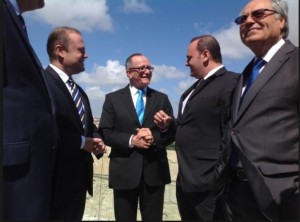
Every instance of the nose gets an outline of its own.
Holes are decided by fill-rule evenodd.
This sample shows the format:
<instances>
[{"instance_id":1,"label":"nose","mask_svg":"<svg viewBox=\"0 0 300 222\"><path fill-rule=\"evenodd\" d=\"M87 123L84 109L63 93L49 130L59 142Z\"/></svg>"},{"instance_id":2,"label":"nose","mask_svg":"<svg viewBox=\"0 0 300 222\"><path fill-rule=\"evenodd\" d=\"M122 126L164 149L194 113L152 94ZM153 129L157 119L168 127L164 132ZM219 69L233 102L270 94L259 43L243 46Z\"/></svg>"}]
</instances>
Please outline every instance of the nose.
<instances>
[{"instance_id":1,"label":"nose","mask_svg":"<svg viewBox=\"0 0 300 222\"><path fill-rule=\"evenodd\" d=\"M244 23L242 24L251 23L255 23L255 21L252 17L250 13L246 18Z\"/></svg>"}]
</instances>

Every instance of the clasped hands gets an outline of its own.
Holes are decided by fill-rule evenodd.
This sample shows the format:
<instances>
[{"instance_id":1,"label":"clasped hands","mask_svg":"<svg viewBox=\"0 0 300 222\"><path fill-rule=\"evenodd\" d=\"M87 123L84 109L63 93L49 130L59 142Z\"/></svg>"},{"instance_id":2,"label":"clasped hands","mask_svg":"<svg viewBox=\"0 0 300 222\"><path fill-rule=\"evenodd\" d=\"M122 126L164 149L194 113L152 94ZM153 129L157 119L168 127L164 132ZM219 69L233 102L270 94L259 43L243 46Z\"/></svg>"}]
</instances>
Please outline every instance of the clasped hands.
<instances>
[{"instance_id":1,"label":"clasped hands","mask_svg":"<svg viewBox=\"0 0 300 222\"><path fill-rule=\"evenodd\" d=\"M96 138L86 137L85 145L84 145L83 149L88 152L92 152L96 155L100 154L104 154L106 151L106 146L101 138Z\"/></svg>"},{"instance_id":2,"label":"clasped hands","mask_svg":"<svg viewBox=\"0 0 300 222\"><path fill-rule=\"evenodd\" d=\"M152 133L149 128L137 128L137 134L132 137L131 143L134 147L138 148L147 149L154 143L154 139Z\"/></svg>"}]
</instances>

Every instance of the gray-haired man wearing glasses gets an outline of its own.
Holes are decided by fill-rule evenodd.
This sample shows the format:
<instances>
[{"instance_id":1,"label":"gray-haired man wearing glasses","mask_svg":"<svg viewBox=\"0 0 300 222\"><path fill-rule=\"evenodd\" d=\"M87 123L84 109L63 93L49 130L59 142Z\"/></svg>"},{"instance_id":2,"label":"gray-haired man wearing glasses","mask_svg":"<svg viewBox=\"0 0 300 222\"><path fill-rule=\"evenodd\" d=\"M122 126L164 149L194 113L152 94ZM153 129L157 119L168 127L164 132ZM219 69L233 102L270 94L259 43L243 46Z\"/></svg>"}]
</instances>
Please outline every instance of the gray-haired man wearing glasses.
<instances>
[{"instance_id":1,"label":"gray-haired man wearing glasses","mask_svg":"<svg viewBox=\"0 0 300 222\"><path fill-rule=\"evenodd\" d=\"M114 208L116 221L136 221L138 204L141 212L142 221L162 221L165 184L170 183L170 174L167 156L166 148L173 140L173 136L169 136L167 132L161 131L154 123L154 114L161 109L165 111L168 115L173 116L173 111L168 96L147 86L151 83L153 67L147 57L140 53L135 53L128 57L125 64L126 71L129 83L126 87L106 95L105 101L103 107L99 128L103 134L103 138L106 144L111 147L109 170L109 187L113 189L114 199Z\"/></svg>"},{"instance_id":2,"label":"gray-haired man wearing glasses","mask_svg":"<svg viewBox=\"0 0 300 222\"><path fill-rule=\"evenodd\" d=\"M287 40L288 30L287 6L285 2L280 0L252 0L246 5L241 14L235 21L240 27L240 36L243 43L253 51L255 57L245 68L240 78L234 94L232 107L231 140L233 153L237 153L238 161L233 166L231 182L228 187L228 192L226 197L227 219L235 221L255 221L259 220L282 221L292 220L299 221L299 109L299 49ZM246 91L248 83L252 78L254 63L260 59L264 60L264 64L259 70L258 76Z\"/></svg>"}]
</instances>

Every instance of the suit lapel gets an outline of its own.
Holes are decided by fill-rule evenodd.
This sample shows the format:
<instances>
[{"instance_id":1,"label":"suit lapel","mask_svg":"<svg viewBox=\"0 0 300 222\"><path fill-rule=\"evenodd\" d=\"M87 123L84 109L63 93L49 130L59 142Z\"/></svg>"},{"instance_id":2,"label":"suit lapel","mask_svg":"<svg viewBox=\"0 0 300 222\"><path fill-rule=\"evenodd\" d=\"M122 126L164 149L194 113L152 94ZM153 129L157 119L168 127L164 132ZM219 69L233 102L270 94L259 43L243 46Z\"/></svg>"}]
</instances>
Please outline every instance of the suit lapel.
<instances>
[{"instance_id":1,"label":"suit lapel","mask_svg":"<svg viewBox=\"0 0 300 222\"><path fill-rule=\"evenodd\" d=\"M124 105L130 114L133 119L139 124L138 116L137 116L136 112L132 98L129 87L129 85L127 85L121 92L122 100L124 103Z\"/></svg>"},{"instance_id":2,"label":"suit lapel","mask_svg":"<svg viewBox=\"0 0 300 222\"><path fill-rule=\"evenodd\" d=\"M79 125L82 126L82 124L79 116L78 113L76 106L72 97L70 93L65 84L56 72L49 66L46 69L47 71L51 76L54 80L54 82L57 87L62 93L65 97L66 100L69 104L71 108L72 106L72 112L73 110L74 117ZM86 103L84 103L85 108L86 107ZM80 90L82 90L81 87Z\"/></svg>"},{"instance_id":3,"label":"suit lapel","mask_svg":"<svg viewBox=\"0 0 300 222\"><path fill-rule=\"evenodd\" d=\"M8 7L7 7L10 14L12 18L12 19L16 26L18 30L21 34L20 34L24 40L24 41L28 42L28 38L24 31L21 23L12 5L11 5L10 1L4 1L4 3L6 3Z\"/></svg>"},{"instance_id":4,"label":"suit lapel","mask_svg":"<svg viewBox=\"0 0 300 222\"><path fill-rule=\"evenodd\" d=\"M237 120L241 115L247 108L256 96L257 94L264 86L277 72L284 62L288 60L289 56L287 53L292 49L289 44L285 43L282 47L265 66L264 68L250 88L244 98L243 102L240 107L240 109L237 115ZM245 74L250 72L249 68L245 70ZM249 64L247 67L251 66Z\"/></svg>"},{"instance_id":5,"label":"suit lapel","mask_svg":"<svg viewBox=\"0 0 300 222\"><path fill-rule=\"evenodd\" d=\"M156 100L157 102L156 97L156 95L153 90L154 89L152 89L148 87L147 90L146 99L146 103L144 117L143 123L145 123L148 118L153 118L153 116L150 116L150 112L152 114L156 112L152 110L155 106L154 107Z\"/></svg>"},{"instance_id":6,"label":"suit lapel","mask_svg":"<svg viewBox=\"0 0 300 222\"><path fill-rule=\"evenodd\" d=\"M179 122L182 116L182 112L181 112L183 104L183 102L185 99L195 87L198 82L197 80L193 85L188 88L182 95L180 99L178 113L178 118Z\"/></svg>"},{"instance_id":7,"label":"suit lapel","mask_svg":"<svg viewBox=\"0 0 300 222\"><path fill-rule=\"evenodd\" d=\"M204 79L202 80L197 81L196 84L200 81L201 81L199 86L196 87L194 91L189 98L188 102L189 101L192 99L202 90L216 78L221 75L227 71L225 68L226 67L223 67L221 68L215 72L215 73L205 80ZM194 84L193 86L195 86Z\"/></svg>"}]
</instances>

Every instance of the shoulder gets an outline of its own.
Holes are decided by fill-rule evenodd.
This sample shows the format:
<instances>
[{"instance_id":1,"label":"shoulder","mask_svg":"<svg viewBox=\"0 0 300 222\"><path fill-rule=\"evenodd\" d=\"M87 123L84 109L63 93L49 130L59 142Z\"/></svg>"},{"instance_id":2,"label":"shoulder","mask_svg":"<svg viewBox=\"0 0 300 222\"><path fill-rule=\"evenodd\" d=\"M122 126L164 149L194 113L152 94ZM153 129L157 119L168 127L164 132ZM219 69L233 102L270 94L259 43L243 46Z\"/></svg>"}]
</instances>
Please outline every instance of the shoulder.
<instances>
[{"instance_id":1,"label":"shoulder","mask_svg":"<svg viewBox=\"0 0 300 222\"><path fill-rule=\"evenodd\" d=\"M147 92L148 95L154 95L160 97L167 97L167 94L164 93L155 89L148 87Z\"/></svg>"},{"instance_id":2,"label":"shoulder","mask_svg":"<svg viewBox=\"0 0 300 222\"><path fill-rule=\"evenodd\" d=\"M240 73L238 73L230 71L226 71L225 74L226 77L230 79L237 79L239 77Z\"/></svg>"},{"instance_id":3,"label":"shoulder","mask_svg":"<svg viewBox=\"0 0 300 222\"><path fill-rule=\"evenodd\" d=\"M110 92L106 94L106 97L114 97L119 96L123 94L130 94L130 91L128 86L125 87L111 92Z\"/></svg>"}]
</instances>

